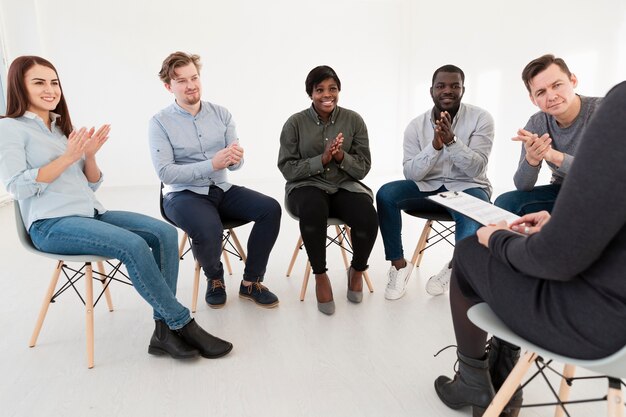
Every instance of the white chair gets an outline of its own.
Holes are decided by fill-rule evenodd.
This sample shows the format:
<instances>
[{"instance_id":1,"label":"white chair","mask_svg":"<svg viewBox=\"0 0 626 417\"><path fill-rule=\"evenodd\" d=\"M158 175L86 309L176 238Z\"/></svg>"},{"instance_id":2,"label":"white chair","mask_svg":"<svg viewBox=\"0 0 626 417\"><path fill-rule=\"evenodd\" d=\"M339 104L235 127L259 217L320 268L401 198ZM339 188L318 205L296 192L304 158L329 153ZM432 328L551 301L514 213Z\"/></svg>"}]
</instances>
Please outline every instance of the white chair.
<instances>
[{"instance_id":1,"label":"white chair","mask_svg":"<svg viewBox=\"0 0 626 417\"><path fill-rule=\"evenodd\" d=\"M549 351L525 340L513 332L500 320L486 303L480 303L470 308L467 314L469 319L477 326L487 332L514 345L521 346L524 353L496 395L483 417L497 417L506 405L532 364L536 362L539 369L538 373L543 373L543 371L552 360L565 364L565 368L562 374L560 389L555 403L540 405L556 405L555 416L561 416L566 412L565 405L576 403L578 401L568 401L571 382L577 379L574 375L574 371L577 366L605 375L599 378L608 378L608 392L606 397L590 400L594 401L607 401L607 416L612 417L624 417L624 400L621 388L622 383L621 378L626 378L626 346L617 352L607 357L594 360L583 360L566 357ZM545 363L544 358L551 359Z\"/></svg>"},{"instance_id":2,"label":"white chair","mask_svg":"<svg viewBox=\"0 0 626 417\"><path fill-rule=\"evenodd\" d=\"M63 293L70 288L74 290L85 306L86 320L86 343L88 368L94 368L94 324L93 309L104 293L109 310L113 312L113 305L108 285L114 280L129 285L133 285L114 276L118 273L127 276L120 271L121 261L114 265L109 262L112 258L90 255L64 255L44 252L37 249L32 242L24 225L18 202L14 201L16 227L19 239L23 247L29 252L55 260L57 263L43 301L35 327L29 342L29 347L35 346L49 307ZM94 301L93 286L93 279L100 281L103 287L102 291ZM85 293L83 299L75 284L85 276ZM62 271L67 281L56 291L56 287ZM66 262L83 263L82 268L74 269L68 266ZM106 275L103 262L108 263L112 268L110 273ZM91 265L96 262L98 271L94 272Z\"/></svg>"},{"instance_id":3,"label":"white chair","mask_svg":"<svg viewBox=\"0 0 626 417\"><path fill-rule=\"evenodd\" d=\"M336 233L335 237L327 235L327 239L329 242L325 247L335 244L340 248L346 270L349 268L347 253L352 253L352 249L350 229L341 219L335 218L328 218L327 223L327 227L334 226ZM311 266L309 260L307 259L300 295L300 301L304 301L311 270ZM291 273L299 252L304 246L302 236L299 237L296 245L287 271L286 276L289 277ZM369 277L367 271L364 271L363 276L370 292L373 293L373 287ZM291 213L288 208L286 200L285 203L285 210L290 217L299 222L298 217Z\"/></svg>"}]
</instances>

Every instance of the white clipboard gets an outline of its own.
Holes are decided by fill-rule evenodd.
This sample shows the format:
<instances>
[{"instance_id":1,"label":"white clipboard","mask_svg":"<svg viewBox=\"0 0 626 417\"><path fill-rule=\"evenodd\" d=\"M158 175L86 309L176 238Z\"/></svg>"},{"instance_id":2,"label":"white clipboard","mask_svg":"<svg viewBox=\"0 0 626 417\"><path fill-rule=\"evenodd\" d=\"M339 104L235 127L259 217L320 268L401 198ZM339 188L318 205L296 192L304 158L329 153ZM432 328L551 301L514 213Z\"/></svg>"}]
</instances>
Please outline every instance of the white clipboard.
<instances>
[{"instance_id":1,"label":"white clipboard","mask_svg":"<svg viewBox=\"0 0 626 417\"><path fill-rule=\"evenodd\" d=\"M506 221L507 225L520 217L499 207L463 192L449 191L426 197L437 203L471 218L481 224L484 225L496 224L501 221Z\"/></svg>"}]
</instances>

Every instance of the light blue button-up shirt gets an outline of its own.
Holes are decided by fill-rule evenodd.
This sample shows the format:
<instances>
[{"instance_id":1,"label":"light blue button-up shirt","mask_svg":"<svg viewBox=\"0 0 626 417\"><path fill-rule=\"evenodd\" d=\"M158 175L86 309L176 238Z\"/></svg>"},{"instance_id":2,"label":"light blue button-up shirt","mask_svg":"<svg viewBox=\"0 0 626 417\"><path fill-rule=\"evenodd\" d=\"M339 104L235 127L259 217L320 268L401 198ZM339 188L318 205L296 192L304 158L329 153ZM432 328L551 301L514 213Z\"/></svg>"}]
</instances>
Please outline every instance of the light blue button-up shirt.
<instances>
[{"instance_id":1,"label":"light blue button-up shirt","mask_svg":"<svg viewBox=\"0 0 626 417\"><path fill-rule=\"evenodd\" d=\"M202 100L200 111L194 116L175 103L162 110L151 119L149 125L149 141L152 161L158 176L164 184L164 194L185 190L207 195L211 185L215 185L226 191L232 186L227 181L227 169L213 170L212 159L216 153L238 140L234 121L229 111L224 107ZM239 163L227 168L234 171L243 165L243 158Z\"/></svg>"},{"instance_id":2,"label":"light blue button-up shirt","mask_svg":"<svg viewBox=\"0 0 626 417\"><path fill-rule=\"evenodd\" d=\"M494 137L494 122L492 117L487 111L476 106L461 103L460 107L452 122L452 129L456 137L456 143L446 146L441 150L437 150L432 146L435 124L432 109L412 120L406 128L404 136L404 149L403 170L406 179L415 181L421 192L434 191L444 186L451 191L462 191L469 188L481 187L491 196L491 186L486 174L488 159L492 148Z\"/></svg>"},{"instance_id":3,"label":"light blue button-up shirt","mask_svg":"<svg viewBox=\"0 0 626 417\"><path fill-rule=\"evenodd\" d=\"M8 192L19 201L22 215L27 231L36 220L69 216L94 217L94 209L101 213L107 211L96 198L94 193L103 181L102 175L97 183L89 183L83 171L84 159L79 160L66 169L60 176L50 183L39 182L36 180L40 168L63 155L67 146L67 139L56 123L58 115L51 113L52 122L50 131L41 118L28 110L22 117L0 119L0 178Z\"/></svg>"}]
</instances>

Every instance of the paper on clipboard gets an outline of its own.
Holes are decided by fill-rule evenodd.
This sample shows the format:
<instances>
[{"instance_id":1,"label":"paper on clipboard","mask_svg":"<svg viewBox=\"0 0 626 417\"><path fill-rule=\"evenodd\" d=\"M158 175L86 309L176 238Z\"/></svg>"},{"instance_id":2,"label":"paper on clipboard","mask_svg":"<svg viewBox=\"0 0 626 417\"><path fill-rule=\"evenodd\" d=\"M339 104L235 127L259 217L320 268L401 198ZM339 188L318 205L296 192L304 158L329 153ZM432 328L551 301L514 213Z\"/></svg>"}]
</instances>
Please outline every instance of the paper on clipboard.
<instances>
[{"instance_id":1,"label":"paper on clipboard","mask_svg":"<svg viewBox=\"0 0 626 417\"><path fill-rule=\"evenodd\" d=\"M495 224L504 220L508 224L520 217L492 204L472 196L464 192L447 191L427 197L437 203L460 213L475 220L483 225Z\"/></svg>"}]
</instances>

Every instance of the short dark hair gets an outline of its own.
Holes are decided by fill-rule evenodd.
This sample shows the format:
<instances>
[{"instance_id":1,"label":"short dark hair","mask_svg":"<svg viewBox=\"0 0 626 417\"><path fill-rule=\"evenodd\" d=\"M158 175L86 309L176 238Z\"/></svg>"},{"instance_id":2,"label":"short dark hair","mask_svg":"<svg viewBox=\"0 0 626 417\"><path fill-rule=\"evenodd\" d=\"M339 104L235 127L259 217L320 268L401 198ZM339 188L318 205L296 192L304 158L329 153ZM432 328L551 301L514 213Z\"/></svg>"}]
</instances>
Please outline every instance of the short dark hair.
<instances>
[{"instance_id":1,"label":"short dark hair","mask_svg":"<svg viewBox=\"0 0 626 417\"><path fill-rule=\"evenodd\" d=\"M59 79L59 88L61 91L61 97L54 111L55 113L60 115L58 126L63 131L64 135L68 137L73 130L68 108L63 90L57 70L51 62L39 56L19 56L10 65L7 77L7 105L5 118L15 118L23 116L30 104L28 98L28 94L24 79L26 72L36 65L40 65L52 69Z\"/></svg>"},{"instance_id":2,"label":"short dark hair","mask_svg":"<svg viewBox=\"0 0 626 417\"><path fill-rule=\"evenodd\" d=\"M337 84L338 90L341 91L341 83L335 71L331 67L324 65L313 68L309 73L305 81L305 87L307 95L311 98L314 87L318 84L331 77Z\"/></svg>"},{"instance_id":3,"label":"short dark hair","mask_svg":"<svg viewBox=\"0 0 626 417\"><path fill-rule=\"evenodd\" d=\"M572 74L564 60L556 57L552 54L546 54L533 60L525 66L522 72L522 79L528 91L531 92L530 81L541 72L548 68L550 65L555 64L570 78Z\"/></svg>"},{"instance_id":4,"label":"short dark hair","mask_svg":"<svg viewBox=\"0 0 626 417\"><path fill-rule=\"evenodd\" d=\"M434 85L435 79L439 72L457 73L460 74L462 82L464 85L465 77L464 72L458 67L454 65L450 64L447 64L435 70L433 74L432 80L432 84L430 85Z\"/></svg>"},{"instance_id":5,"label":"short dark hair","mask_svg":"<svg viewBox=\"0 0 626 417\"><path fill-rule=\"evenodd\" d=\"M175 75L175 69L193 63L199 74L201 67L200 56L195 54L190 54L178 51L173 53L172 53L163 61L161 69L158 75L161 81L167 84L171 84L171 80Z\"/></svg>"}]
</instances>

